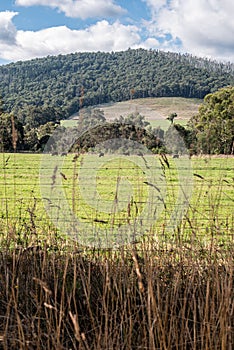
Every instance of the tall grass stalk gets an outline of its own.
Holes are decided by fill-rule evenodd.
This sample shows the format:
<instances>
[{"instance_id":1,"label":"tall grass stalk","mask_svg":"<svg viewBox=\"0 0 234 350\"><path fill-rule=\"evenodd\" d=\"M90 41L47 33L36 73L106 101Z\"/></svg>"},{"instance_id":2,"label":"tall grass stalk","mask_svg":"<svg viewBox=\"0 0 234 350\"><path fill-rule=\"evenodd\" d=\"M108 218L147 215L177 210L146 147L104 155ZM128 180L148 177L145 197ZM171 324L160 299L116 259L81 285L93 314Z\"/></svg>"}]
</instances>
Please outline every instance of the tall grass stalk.
<instances>
[{"instance_id":1,"label":"tall grass stalk","mask_svg":"<svg viewBox=\"0 0 234 350\"><path fill-rule=\"evenodd\" d=\"M234 283L233 245L222 249L214 246L211 252L200 246L194 247L193 251L185 247L175 246L168 251L157 243L152 241L139 244L132 249L121 249L117 251L105 251L97 253L93 250L80 252L80 247L74 247L65 253L48 251L48 247L31 249L6 250L1 252L0 259L0 336L0 346L4 349L150 349L228 349L232 349L234 344L234 330L233 326L234 314L234 297L233 293Z\"/></svg>"},{"instance_id":2,"label":"tall grass stalk","mask_svg":"<svg viewBox=\"0 0 234 350\"><path fill-rule=\"evenodd\" d=\"M208 350L212 349L231 350L234 346L234 307L233 216L225 217L220 209L220 204L225 190L223 182L219 180L216 193L212 192L213 188L207 178L199 171L200 190L191 204L185 218L176 229L172 240L165 234L165 223L169 213L155 224L155 235L148 234L131 244L114 249L102 249L82 247L79 243L64 238L65 244L56 233L56 228L43 225L43 240L38 236L37 207L37 198L31 196L28 214L29 221L21 223L20 236L16 227L7 226L7 240L1 240L0 265L0 348L5 350L16 349L53 349L104 350L117 349ZM75 210L79 196L76 186L78 164L74 163L72 186L74 190L71 206ZM5 200L8 205L7 174L8 157L3 153L3 175ZM50 180L52 188L57 175L55 170ZM168 201L174 200L173 187ZM118 203L118 181L115 198ZM231 187L230 176L225 185ZM126 214L131 218L131 206ZM116 208L113 208L113 218L116 217ZM204 192L208 196L204 199ZM8 219L8 206L6 211Z\"/></svg>"}]
</instances>

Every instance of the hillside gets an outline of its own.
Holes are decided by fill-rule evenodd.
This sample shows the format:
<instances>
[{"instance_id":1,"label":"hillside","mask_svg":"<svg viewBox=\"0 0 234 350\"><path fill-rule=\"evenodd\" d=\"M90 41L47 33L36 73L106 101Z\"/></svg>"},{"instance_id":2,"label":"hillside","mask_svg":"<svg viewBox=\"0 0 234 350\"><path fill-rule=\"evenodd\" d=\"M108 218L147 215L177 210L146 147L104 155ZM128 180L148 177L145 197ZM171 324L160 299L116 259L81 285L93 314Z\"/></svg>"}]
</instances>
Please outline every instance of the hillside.
<instances>
[{"instance_id":1,"label":"hillside","mask_svg":"<svg viewBox=\"0 0 234 350\"><path fill-rule=\"evenodd\" d=\"M162 97L158 98L143 98L120 102L99 105L98 108L102 109L107 120L111 120L117 118L121 115L125 117L126 116L132 113L139 113L145 116L147 120L151 121L158 120L163 120L167 118L170 113L176 112L178 116L177 120L187 120L189 119L198 112L198 108L202 101L198 99L183 98L179 97Z\"/></svg>"},{"instance_id":2,"label":"hillside","mask_svg":"<svg viewBox=\"0 0 234 350\"><path fill-rule=\"evenodd\" d=\"M149 122L154 127L159 126L164 129L167 129L170 123L166 118L172 113L176 112L177 114L176 122L185 125L191 117L198 113L198 109L201 104L203 100L199 99L186 98L178 97L160 97L156 98L142 98L131 100L119 102L112 102L93 106L92 109L100 109L103 113L107 121L112 121L121 116L126 117L131 114L139 113L146 118L144 119ZM65 120L61 121L62 125L71 126L77 125L77 121L79 118L80 113L84 113L84 110L80 110L80 112L76 113L69 118L69 120Z\"/></svg>"},{"instance_id":3,"label":"hillside","mask_svg":"<svg viewBox=\"0 0 234 350\"><path fill-rule=\"evenodd\" d=\"M168 97L203 98L207 93L215 91L221 87L234 84L234 66L230 64L223 64L187 55L167 52L140 49L134 50L130 49L124 52L100 53L77 53L66 55L53 56L5 65L0 67L0 94L3 98L6 110L17 112L24 107L30 105L54 108L58 109L66 118L79 110L80 106L89 106L112 102L125 101L133 99L151 97Z\"/></svg>"}]
</instances>

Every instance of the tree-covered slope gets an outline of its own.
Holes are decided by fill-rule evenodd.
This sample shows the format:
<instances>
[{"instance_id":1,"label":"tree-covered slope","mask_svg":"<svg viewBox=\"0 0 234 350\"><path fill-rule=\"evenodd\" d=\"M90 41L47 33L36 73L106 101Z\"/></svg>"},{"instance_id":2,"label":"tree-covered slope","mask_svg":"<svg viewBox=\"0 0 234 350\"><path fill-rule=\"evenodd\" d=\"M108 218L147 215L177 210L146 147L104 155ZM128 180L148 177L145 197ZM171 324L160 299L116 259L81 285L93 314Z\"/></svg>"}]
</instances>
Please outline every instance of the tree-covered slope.
<instances>
[{"instance_id":1,"label":"tree-covered slope","mask_svg":"<svg viewBox=\"0 0 234 350\"><path fill-rule=\"evenodd\" d=\"M106 53L101 52L91 53L77 53L66 55L53 56L5 65L0 67L0 93L4 101L7 111L17 111L26 105L45 106L59 108L65 117L79 110L80 105L85 106L114 101L120 101L132 98L151 97L174 96L203 98L207 94L215 91L221 87L234 84L234 66L230 64L224 64L198 58L188 55L159 51L139 49L135 50L130 49L124 52Z\"/></svg>"}]
</instances>

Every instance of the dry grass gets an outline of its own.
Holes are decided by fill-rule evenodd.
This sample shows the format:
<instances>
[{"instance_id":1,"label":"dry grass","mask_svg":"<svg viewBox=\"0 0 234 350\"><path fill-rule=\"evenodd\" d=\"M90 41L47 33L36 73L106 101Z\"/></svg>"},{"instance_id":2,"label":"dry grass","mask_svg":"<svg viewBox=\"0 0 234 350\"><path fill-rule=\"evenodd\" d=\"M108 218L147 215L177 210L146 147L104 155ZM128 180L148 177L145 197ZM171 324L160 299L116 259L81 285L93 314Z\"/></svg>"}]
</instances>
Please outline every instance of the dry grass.
<instances>
[{"instance_id":1,"label":"dry grass","mask_svg":"<svg viewBox=\"0 0 234 350\"><path fill-rule=\"evenodd\" d=\"M213 349L232 350L234 345L234 303L233 246L219 248L212 245L207 248L200 246L192 247L164 247L152 242L145 242L138 245L116 251L82 251L74 247L69 251L50 251L47 246L28 249L16 249L1 252L0 259L0 349L98 349L102 350L119 349L197 349Z\"/></svg>"},{"instance_id":2,"label":"dry grass","mask_svg":"<svg viewBox=\"0 0 234 350\"><path fill-rule=\"evenodd\" d=\"M211 197L210 210L213 209L205 225L206 231L211 233L206 242L201 239L201 227L194 207L178 229L177 237L156 242L149 236L144 237L141 242L113 250L88 249L80 247L78 243L69 244L47 227L41 235L36 224L36 206L31 206L28 224L21 227L21 236L8 217L8 207L6 207L7 234L1 236L0 269L0 349L19 350L66 350L132 350L136 349L163 350L230 350L234 349L234 300L233 221L232 217L227 217L223 240L218 237L216 225L216 211L220 206L220 196ZM190 238L184 240L180 236L183 226L188 226ZM5 165L3 176L6 190L8 181ZM200 191L196 205L201 201L204 212L203 196ZM200 175L209 176L205 169L198 167ZM219 187L218 194L222 192L224 187ZM228 177L227 185L232 188ZM155 230L162 230L161 224ZM3 163L7 165L5 157ZM3 193L4 199L8 196Z\"/></svg>"},{"instance_id":3,"label":"dry grass","mask_svg":"<svg viewBox=\"0 0 234 350\"><path fill-rule=\"evenodd\" d=\"M176 97L161 97L156 98L147 98L135 99L127 101L113 103L109 103L95 106L95 108L99 108L103 110L107 120L112 120L119 117L120 115L125 116L137 112L145 116L147 120L151 121L156 120L163 120L169 115L175 111L178 115L177 119L189 120L193 115L197 114L199 106L202 102L202 100L196 99L192 99ZM72 117L76 117L76 115Z\"/></svg>"}]
</instances>

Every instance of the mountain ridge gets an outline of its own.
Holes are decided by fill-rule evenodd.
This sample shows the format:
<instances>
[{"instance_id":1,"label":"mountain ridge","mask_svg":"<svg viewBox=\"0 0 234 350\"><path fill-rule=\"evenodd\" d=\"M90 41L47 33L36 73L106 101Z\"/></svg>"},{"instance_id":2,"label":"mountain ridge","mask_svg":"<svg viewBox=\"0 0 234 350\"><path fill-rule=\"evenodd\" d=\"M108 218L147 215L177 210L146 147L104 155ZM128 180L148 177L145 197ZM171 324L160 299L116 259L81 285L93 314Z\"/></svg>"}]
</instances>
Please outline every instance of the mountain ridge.
<instances>
[{"instance_id":1,"label":"mountain ridge","mask_svg":"<svg viewBox=\"0 0 234 350\"><path fill-rule=\"evenodd\" d=\"M45 57L26 61L21 61L0 66L0 94L4 102L6 111L12 111L16 113L26 106L35 106L52 107L60 110L66 118L79 111L80 108L110 102L116 102L148 97L181 97L202 99L205 95L227 85L234 85L234 65L229 63L222 63L189 55L156 50L134 49L129 49L125 51L107 53L103 52L87 52Z\"/></svg>"}]
</instances>

